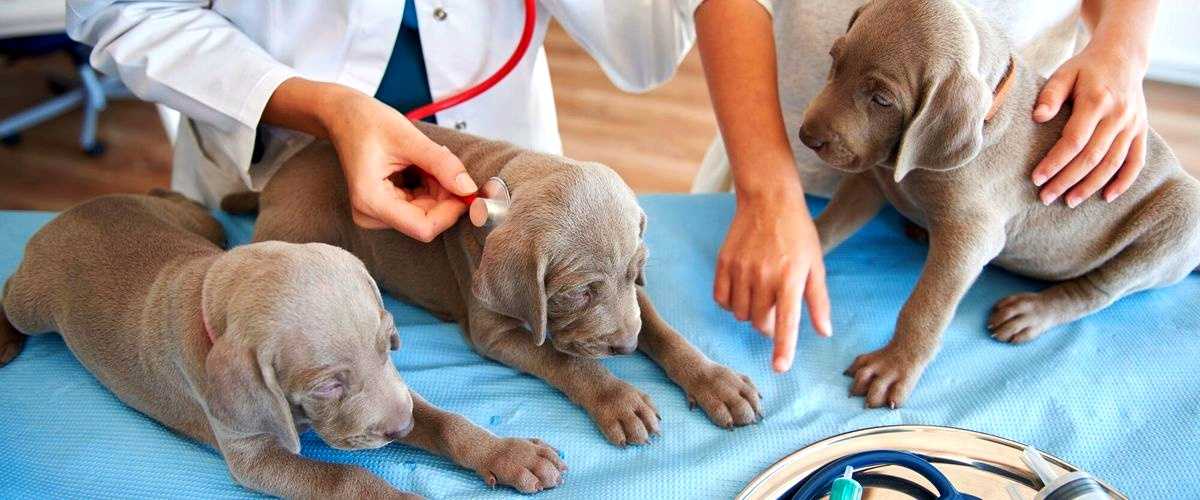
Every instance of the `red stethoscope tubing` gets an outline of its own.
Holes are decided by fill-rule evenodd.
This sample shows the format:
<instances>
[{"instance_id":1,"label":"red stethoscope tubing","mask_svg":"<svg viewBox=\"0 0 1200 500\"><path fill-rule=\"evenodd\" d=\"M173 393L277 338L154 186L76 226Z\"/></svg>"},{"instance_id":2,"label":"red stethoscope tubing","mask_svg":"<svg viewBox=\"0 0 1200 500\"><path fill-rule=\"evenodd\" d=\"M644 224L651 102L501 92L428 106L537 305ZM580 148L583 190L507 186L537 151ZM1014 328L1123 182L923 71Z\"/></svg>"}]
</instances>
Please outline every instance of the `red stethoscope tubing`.
<instances>
[{"instance_id":1,"label":"red stethoscope tubing","mask_svg":"<svg viewBox=\"0 0 1200 500\"><path fill-rule=\"evenodd\" d=\"M494 86L511 72L524 56L527 51L531 41L536 20L536 8L534 0L524 0L524 23L522 33L518 43L513 52L508 59L498 70L485 80L465 90L458 93L417 108L405 113L406 117L414 121L422 119L471 99L485 92Z\"/></svg>"}]
</instances>

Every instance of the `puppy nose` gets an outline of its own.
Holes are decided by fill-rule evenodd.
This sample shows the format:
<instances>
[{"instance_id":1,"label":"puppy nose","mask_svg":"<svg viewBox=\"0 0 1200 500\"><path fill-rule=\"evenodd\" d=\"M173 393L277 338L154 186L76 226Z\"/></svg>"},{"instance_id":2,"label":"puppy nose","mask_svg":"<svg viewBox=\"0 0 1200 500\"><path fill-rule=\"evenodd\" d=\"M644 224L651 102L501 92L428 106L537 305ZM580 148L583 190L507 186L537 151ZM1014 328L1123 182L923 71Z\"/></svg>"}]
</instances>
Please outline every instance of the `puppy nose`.
<instances>
[{"instance_id":1,"label":"puppy nose","mask_svg":"<svg viewBox=\"0 0 1200 500\"><path fill-rule=\"evenodd\" d=\"M412 430L414 426L413 420L410 417L397 424L390 430L384 433L386 438L392 441L397 441L407 436Z\"/></svg>"},{"instance_id":2,"label":"puppy nose","mask_svg":"<svg viewBox=\"0 0 1200 500\"><path fill-rule=\"evenodd\" d=\"M829 142L825 137L821 137L814 133L813 134L812 127L806 125L802 125L799 132L799 136L802 143L806 146L814 150L818 150L825 146Z\"/></svg>"},{"instance_id":3,"label":"puppy nose","mask_svg":"<svg viewBox=\"0 0 1200 500\"><path fill-rule=\"evenodd\" d=\"M623 344L615 344L610 346L610 353L613 355L627 355L633 353L636 349L637 344L635 339L635 341Z\"/></svg>"}]
</instances>

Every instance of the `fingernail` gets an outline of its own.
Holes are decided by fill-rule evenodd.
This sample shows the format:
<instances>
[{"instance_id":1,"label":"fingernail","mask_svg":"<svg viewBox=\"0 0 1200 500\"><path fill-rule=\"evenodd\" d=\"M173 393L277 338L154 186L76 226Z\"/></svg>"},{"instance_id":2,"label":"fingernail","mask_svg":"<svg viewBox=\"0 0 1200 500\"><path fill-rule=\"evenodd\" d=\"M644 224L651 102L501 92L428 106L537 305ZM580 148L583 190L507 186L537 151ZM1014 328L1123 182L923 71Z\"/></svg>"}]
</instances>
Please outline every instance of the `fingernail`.
<instances>
[{"instance_id":1,"label":"fingernail","mask_svg":"<svg viewBox=\"0 0 1200 500\"><path fill-rule=\"evenodd\" d=\"M1035 108L1034 115L1040 117L1044 117L1048 113L1050 109L1049 105L1045 104L1040 104Z\"/></svg>"},{"instance_id":2,"label":"fingernail","mask_svg":"<svg viewBox=\"0 0 1200 500\"><path fill-rule=\"evenodd\" d=\"M1068 207L1073 209L1074 208L1080 204L1081 200L1080 198L1076 197L1068 197L1066 201Z\"/></svg>"},{"instance_id":3,"label":"fingernail","mask_svg":"<svg viewBox=\"0 0 1200 500\"><path fill-rule=\"evenodd\" d=\"M1119 194L1115 191L1109 191L1104 194L1104 197L1105 201L1111 203L1118 195Z\"/></svg>"},{"instance_id":4,"label":"fingernail","mask_svg":"<svg viewBox=\"0 0 1200 500\"><path fill-rule=\"evenodd\" d=\"M1048 206L1055 201L1058 195L1053 193L1043 193L1041 196L1041 200L1044 206Z\"/></svg>"},{"instance_id":5,"label":"fingernail","mask_svg":"<svg viewBox=\"0 0 1200 500\"><path fill-rule=\"evenodd\" d=\"M776 358L773 363L773 367L774 371L778 373L782 373L787 371L789 367L789 363L783 358Z\"/></svg>"},{"instance_id":6,"label":"fingernail","mask_svg":"<svg viewBox=\"0 0 1200 500\"><path fill-rule=\"evenodd\" d=\"M1035 185L1039 187L1043 185L1048 179L1046 175L1042 173L1035 173L1032 180Z\"/></svg>"},{"instance_id":7,"label":"fingernail","mask_svg":"<svg viewBox=\"0 0 1200 500\"><path fill-rule=\"evenodd\" d=\"M455 181L458 188L462 193L471 193L478 191L478 187L469 174L464 172L457 175Z\"/></svg>"},{"instance_id":8,"label":"fingernail","mask_svg":"<svg viewBox=\"0 0 1200 500\"><path fill-rule=\"evenodd\" d=\"M820 333L827 338L832 337L833 333L832 326L830 320L826 319L821 322L822 329Z\"/></svg>"}]
</instances>

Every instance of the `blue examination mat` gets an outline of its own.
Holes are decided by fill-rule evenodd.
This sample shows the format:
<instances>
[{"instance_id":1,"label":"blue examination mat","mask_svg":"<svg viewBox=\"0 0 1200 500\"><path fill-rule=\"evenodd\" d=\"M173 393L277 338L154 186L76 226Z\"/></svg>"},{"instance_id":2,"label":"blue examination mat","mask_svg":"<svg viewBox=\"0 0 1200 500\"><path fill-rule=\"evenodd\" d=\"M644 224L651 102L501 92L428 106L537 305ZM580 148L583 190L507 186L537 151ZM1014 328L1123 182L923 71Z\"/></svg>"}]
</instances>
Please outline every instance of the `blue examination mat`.
<instances>
[{"instance_id":1,"label":"blue examination mat","mask_svg":"<svg viewBox=\"0 0 1200 500\"><path fill-rule=\"evenodd\" d=\"M407 383L432 403L461 414L498 435L539 437L559 449L570 469L563 486L538 494L537 498L730 498L762 470L793 451L831 435L885 424L936 424L972 429L1032 444L1096 475L1132 498L1200 498L1200 275L1193 274L1177 286L1135 294L1096 314L1048 332L1029 344L1009 345L990 340L984 324L994 301L1014 292L1039 290L1047 285L989 267L971 289L945 333L942 348L902 409L864 410L862 398L848 398L849 378L842 375L856 355L882 347L891 336L897 313L917 279L927 248L905 237L901 217L888 209L826 258L835 336L823 340L804 324L793 371L781 376L770 371L771 344L714 303L711 290L717 253L733 213L731 195L648 195L640 198L649 218L647 288L662 315L708 356L752 377L764 398L765 421L731 431L713 426L701 410L689 410L683 393L648 359L640 354L603 361L616 375L651 395L662 414L662 434L647 445L619 448L608 444L584 412L542 381L476 355L453 324L443 323L420 309L386 298L399 326L404 346L392 356ZM230 498L258 496L234 483L217 451L181 437L119 402L79 365L57 335L32 337L19 357L0 371L0 498ZM427 452L394 444L374 451L335 451L310 431L302 436L302 454L314 459L363 465L398 488L433 498L499 498L519 495L508 488L489 489L474 473ZM14 272L28 238L54 214L0 211L0 278ZM221 215L233 243L244 244L252 233L252 219ZM824 202L810 199L815 214Z\"/></svg>"}]
</instances>

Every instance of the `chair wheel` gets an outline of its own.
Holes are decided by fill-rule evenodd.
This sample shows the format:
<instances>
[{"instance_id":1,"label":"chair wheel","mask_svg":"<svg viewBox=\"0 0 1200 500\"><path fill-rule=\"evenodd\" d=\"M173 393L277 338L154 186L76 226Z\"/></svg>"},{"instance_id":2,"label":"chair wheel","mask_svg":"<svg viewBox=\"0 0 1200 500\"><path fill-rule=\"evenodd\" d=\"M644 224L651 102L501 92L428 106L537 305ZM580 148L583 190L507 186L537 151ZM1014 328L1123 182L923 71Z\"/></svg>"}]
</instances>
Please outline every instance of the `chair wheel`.
<instances>
[{"instance_id":1,"label":"chair wheel","mask_svg":"<svg viewBox=\"0 0 1200 500\"><path fill-rule=\"evenodd\" d=\"M104 154L106 150L105 142L97 141L90 146L83 147L83 152L90 157L98 157Z\"/></svg>"},{"instance_id":2,"label":"chair wheel","mask_svg":"<svg viewBox=\"0 0 1200 500\"><path fill-rule=\"evenodd\" d=\"M0 137L0 144L9 147L14 147L20 143L22 138L20 134L11 134L11 135Z\"/></svg>"}]
</instances>

